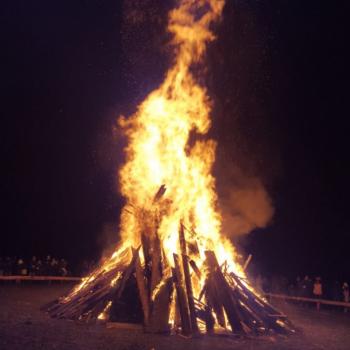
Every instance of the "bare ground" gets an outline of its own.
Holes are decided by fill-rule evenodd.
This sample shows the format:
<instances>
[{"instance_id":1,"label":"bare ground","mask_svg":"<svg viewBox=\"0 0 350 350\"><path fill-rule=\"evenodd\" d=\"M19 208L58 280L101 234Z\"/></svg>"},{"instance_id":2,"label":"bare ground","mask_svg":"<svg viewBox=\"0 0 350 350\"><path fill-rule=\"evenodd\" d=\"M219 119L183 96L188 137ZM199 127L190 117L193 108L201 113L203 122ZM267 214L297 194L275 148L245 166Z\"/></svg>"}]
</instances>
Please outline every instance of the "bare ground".
<instances>
[{"instance_id":1,"label":"bare ground","mask_svg":"<svg viewBox=\"0 0 350 350\"><path fill-rule=\"evenodd\" d=\"M290 317L299 330L298 334L288 337L266 337L238 339L232 337L204 336L194 339L186 339L178 335L170 336L145 334L141 331L108 329L102 325L90 325L64 320L51 319L46 313L39 309L42 305L66 293L73 285L61 284L32 284L8 285L0 285L0 350L65 349L82 349L86 350L99 349L107 350L111 349L130 350L192 349L197 350L205 349L274 350L312 350L318 349L337 350L350 350L350 313L344 314L338 311L318 311L298 307L286 304L279 305Z\"/></svg>"}]
</instances>

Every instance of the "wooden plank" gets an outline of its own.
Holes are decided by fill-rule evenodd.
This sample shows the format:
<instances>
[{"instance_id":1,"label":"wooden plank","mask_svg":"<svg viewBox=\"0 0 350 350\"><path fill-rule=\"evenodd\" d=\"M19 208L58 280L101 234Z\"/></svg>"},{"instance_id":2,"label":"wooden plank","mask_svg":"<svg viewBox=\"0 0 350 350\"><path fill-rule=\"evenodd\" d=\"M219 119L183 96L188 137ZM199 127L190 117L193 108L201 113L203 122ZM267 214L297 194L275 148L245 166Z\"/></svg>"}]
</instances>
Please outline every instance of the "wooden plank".
<instances>
[{"instance_id":1,"label":"wooden plank","mask_svg":"<svg viewBox=\"0 0 350 350\"><path fill-rule=\"evenodd\" d=\"M156 287L161 280L162 276L161 261L161 243L158 236L157 232L155 232L151 240L151 253L152 251L151 261L152 265L151 270L151 283L150 294L151 296L153 292Z\"/></svg>"},{"instance_id":2,"label":"wooden plank","mask_svg":"<svg viewBox=\"0 0 350 350\"><path fill-rule=\"evenodd\" d=\"M290 333L294 331L294 327L290 321L286 320L286 317L273 307L257 295L248 289L242 282L239 277L231 273L231 278L233 278L237 286L233 291L237 298L240 298L239 294L241 289L244 295L244 304L257 315L263 321L264 325L267 329L272 329L278 332L283 334Z\"/></svg>"},{"instance_id":3,"label":"wooden plank","mask_svg":"<svg viewBox=\"0 0 350 350\"><path fill-rule=\"evenodd\" d=\"M66 313L75 311L85 303L89 303L94 298L100 294L107 292L110 288L113 292L116 288L111 288L110 284L113 276L115 276L119 268L119 266L105 273L101 273L100 276L95 279L80 290L63 298L55 305L51 307L47 310L51 316L56 317L65 317ZM69 298L68 302L65 298Z\"/></svg>"},{"instance_id":4,"label":"wooden plank","mask_svg":"<svg viewBox=\"0 0 350 350\"><path fill-rule=\"evenodd\" d=\"M165 184L162 184L155 195L153 199L153 204L157 202L162 198L166 191L166 187Z\"/></svg>"},{"instance_id":5,"label":"wooden plank","mask_svg":"<svg viewBox=\"0 0 350 350\"><path fill-rule=\"evenodd\" d=\"M195 298L194 297L195 302L196 312L198 318L205 322L206 326L206 332L208 333L212 333L214 329L215 321L214 316L213 318L212 310L210 307L199 300Z\"/></svg>"},{"instance_id":6,"label":"wooden plank","mask_svg":"<svg viewBox=\"0 0 350 350\"><path fill-rule=\"evenodd\" d=\"M231 272L230 276L234 281L244 292L254 303L257 303L262 306L267 313L272 314L280 314L280 312L270 304L261 298L258 294L254 293L246 287L238 276L232 273Z\"/></svg>"},{"instance_id":7,"label":"wooden plank","mask_svg":"<svg viewBox=\"0 0 350 350\"><path fill-rule=\"evenodd\" d=\"M163 280L159 286L159 290L156 291L153 302L152 312L150 318L149 326L145 330L154 333L170 333L169 317L170 313L171 296L173 291L173 280L171 276L165 280Z\"/></svg>"},{"instance_id":8,"label":"wooden plank","mask_svg":"<svg viewBox=\"0 0 350 350\"><path fill-rule=\"evenodd\" d=\"M231 326L233 332L242 334L246 333L241 322L242 317L237 306L237 301L233 297L229 286L226 280L221 271L217 260L214 251L206 251L205 253L208 266L215 286L218 294Z\"/></svg>"},{"instance_id":9,"label":"wooden plank","mask_svg":"<svg viewBox=\"0 0 350 350\"><path fill-rule=\"evenodd\" d=\"M200 332L199 331L196 316L195 306L193 296L192 282L191 279L189 267L189 260L187 254L186 243L184 231L184 228L182 224L180 224L179 237L180 244L182 255L183 270L184 272L186 290L187 294L187 298L189 309L191 325L192 333L196 334Z\"/></svg>"},{"instance_id":10,"label":"wooden plank","mask_svg":"<svg viewBox=\"0 0 350 350\"><path fill-rule=\"evenodd\" d=\"M201 273L195 262L196 261L190 260L189 263L191 267L200 281L201 278Z\"/></svg>"},{"instance_id":11,"label":"wooden plank","mask_svg":"<svg viewBox=\"0 0 350 350\"><path fill-rule=\"evenodd\" d=\"M251 261L252 257L252 254L249 254L249 255L245 262L243 266L243 271L244 271L246 270L248 266Z\"/></svg>"},{"instance_id":12,"label":"wooden plank","mask_svg":"<svg viewBox=\"0 0 350 350\"><path fill-rule=\"evenodd\" d=\"M181 320L181 326L183 335L187 336L191 334L191 326L187 299L185 291L183 282L183 278L179 261L179 256L175 253L173 254L174 258L175 267L173 270L174 281L176 289L177 294L177 298L179 309Z\"/></svg>"},{"instance_id":13,"label":"wooden plank","mask_svg":"<svg viewBox=\"0 0 350 350\"><path fill-rule=\"evenodd\" d=\"M124 271L121 278L115 286L111 286L111 282L118 272L120 272L120 267L117 267L106 272L101 272L96 279L86 285L86 287L79 291L67 302L60 303L57 308L53 308L47 311L54 317L76 319L93 309L102 299L109 300L112 294L116 291L118 299L120 297L124 289L126 282L129 278L134 268L135 261L139 248L133 251L133 257L130 263Z\"/></svg>"},{"instance_id":14,"label":"wooden plank","mask_svg":"<svg viewBox=\"0 0 350 350\"><path fill-rule=\"evenodd\" d=\"M140 246L136 249L132 248L133 257L132 260L127 268L124 272L122 277L121 282L118 287L117 297L118 299L120 298L125 287L126 283L129 278L135 267L135 263L139 256L138 253L141 246Z\"/></svg>"},{"instance_id":15,"label":"wooden plank","mask_svg":"<svg viewBox=\"0 0 350 350\"><path fill-rule=\"evenodd\" d=\"M150 312L150 301L149 294L147 286L147 280L144 275L144 271L141 265L139 254L135 262L136 278L139 293L142 306L143 309L144 321L145 326L148 326L149 322Z\"/></svg>"},{"instance_id":16,"label":"wooden plank","mask_svg":"<svg viewBox=\"0 0 350 350\"><path fill-rule=\"evenodd\" d=\"M217 321L221 327L226 328L226 323L224 314L222 301L218 293L212 274L208 275L206 280L205 285L203 288L203 293L205 293L206 300L209 307L212 308L215 313Z\"/></svg>"}]
</instances>

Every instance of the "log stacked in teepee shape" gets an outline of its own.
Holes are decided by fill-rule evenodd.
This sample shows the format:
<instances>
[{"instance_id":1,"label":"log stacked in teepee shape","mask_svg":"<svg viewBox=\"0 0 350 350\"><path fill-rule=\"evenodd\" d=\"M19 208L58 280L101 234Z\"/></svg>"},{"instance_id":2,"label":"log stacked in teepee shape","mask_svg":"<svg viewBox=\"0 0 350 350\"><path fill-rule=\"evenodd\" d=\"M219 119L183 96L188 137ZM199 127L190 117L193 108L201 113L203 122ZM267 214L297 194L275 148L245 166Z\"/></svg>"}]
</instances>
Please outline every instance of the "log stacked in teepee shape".
<instances>
[{"instance_id":1,"label":"log stacked in teepee shape","mask_svg":"<svg viewBox=\"0 0 350 350\"><path fill-rule=\"evenodd\" d=\"M245 279L226 271L225 265L220 266L214 252L210 250L205 251L205 270L199 270L194 260L191 260L187 252L188 245L186 241L184 226L180 224L179 237L180 252L173 254L173 263L167 261L161 242L156 232L152 238L144 235L141 246L136 249L128 247L122 248L106 263L94 272L69 294L50 305L47 310L51 317L90 321L103 320L112 320L120 322L142 323L146 332L168 333L172 330L178 331L187 336L194 335L205 332L210 333L225 329L237 334L265 334L270 332L286 334L294 332L293 326L284 315L253 291ZM193 288L193 280L201 281L202 289L196 298Z\"/></svg>"}]
</instances>

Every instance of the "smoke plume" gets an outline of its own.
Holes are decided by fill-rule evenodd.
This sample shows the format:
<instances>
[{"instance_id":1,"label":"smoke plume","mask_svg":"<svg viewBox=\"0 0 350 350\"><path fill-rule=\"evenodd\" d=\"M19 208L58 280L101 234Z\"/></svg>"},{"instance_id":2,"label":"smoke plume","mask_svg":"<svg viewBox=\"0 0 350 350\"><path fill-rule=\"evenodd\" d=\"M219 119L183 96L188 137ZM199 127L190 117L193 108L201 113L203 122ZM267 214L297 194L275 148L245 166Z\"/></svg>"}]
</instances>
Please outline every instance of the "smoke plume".
<instances>
[{"instance_id":1,"label":"smoke plume","mask_svg":"<svg viewBox=\"0 0 350 350\"><path fill-rule=\"evenodd\" d=\"M224 185L219 188L219 205L223 219L223 232L229 236L235 236L248 233L255 229L266 227L270 222L274 213L274 209L270 198L264 186L259 178L246 176L237 168L230 170L230 174Z\"/></svg>"}]
</instances>

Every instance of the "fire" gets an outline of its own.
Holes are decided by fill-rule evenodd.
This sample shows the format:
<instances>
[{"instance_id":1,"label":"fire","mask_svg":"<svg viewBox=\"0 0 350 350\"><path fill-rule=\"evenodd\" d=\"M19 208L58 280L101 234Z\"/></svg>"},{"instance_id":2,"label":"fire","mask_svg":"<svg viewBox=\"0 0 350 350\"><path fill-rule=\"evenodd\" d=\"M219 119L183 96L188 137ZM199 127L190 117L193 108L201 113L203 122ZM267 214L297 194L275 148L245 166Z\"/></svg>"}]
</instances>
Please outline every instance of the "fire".
<instances>
[{"instance_id":1,"label":"fire","mask_svg":"<svg viewBox=\"0 0 350 350\"><path fill-rule=\"evenodd\" d=\"M180 224L186 230L186 242L191 248L187 253L199 269L204 265L206 250L214 250L220 264L226 264L227 271L244 277L244 271L237 261L237 254L231 242L222 235L221 228L221 217L217 207L217 197L212 169L215 158L216 142L206 137L211 125L210 115L212 107L212 102L205 87L197 82L193 67L202 65L207 45L216 38L209 28L214 22L219 21L225 0L181 0L178 7L170 12L168 29L173 35L172 43L175 54L173 63L165 76L164 82L139 105L135 114L127 118L120 117L119 124L128 140L128 145L125 150L126 160L119 173L121 194L126 198L126 204L121 213L121 244L112 256L88 277L67 299L70 299L100 274L113 269L120 260L131 261L131 254L126 252L126 247L139 247L142 243L142 234L159 240L168 265L173 267L173 253L182 254L179 245L179 230ZM193 282L194 292L198 296L205 279L197 277ZM141 260L145 261L142 250L140 250ZM171 268L166 273L171 274Z\"/></svg>"},{"instance_id":2,"label":"fire","mask_svg":"<svg viewBox=\"0 0 350 350\"><path fill-rule=\"evenodd\" d=\"M135 247L141 245L141 234L147 219L151 232L156 230L169 262L173 260L172 254L178 251L178 234L180 221L188 229L186 233L188 241L198 245L199 256L194 257L198 265L202 265L205 250L215 250L221 264L227 261L231 270L242 275L242 270L238 264L234 262L236 255L233 245L221 234L221 217L216 207L217 197L212 169L215 158L216 142L205 137L211 125L210 115L212 104L205 87L199 84L193 71L193 66L202 63L207 44L216 38L210 30L210 25L219 19L224 5L224 0L205 0L199 1L183 0L177 8L170 12L168 30L172 33L175 55L173 64L166 74L164 81L159 88L151 92L139 106L137 112L129 118L120 117L119 124L129 141L126 151L126 162L120 171L120 181L121 193L128 200L121 216L121 232L122 240ZM167 190L159 201L154 202L155 194L163 184ZM206 9L202 17L197 14Z\"/></svg>"},{"instance_id":3,"label":"fire","mask_svg":"<svg viewBox=\"0 0 350 350\"><path fill-rule=\"evenodd\" d=\"M123 293L130 298L130 291L125 291L127 283L130 288L137 288L143 314L143 324L146 330L157 333L181 330L182 334L187 336L202 331L213 332L217 326L239 334L267 334L271 329L282 334L294 332L293 328L284 315L270 305L244 281L244 270L237 261L237 255L233 246L221 231L221 216L217 208L217 197L212 169L215 159L216 142L208 138L212 103L205 87L198 82L198 69L203 62L207 44L215 38L209 27L220 18L225 0L181 0L178 7L170 12L168 30L173 34L174 60L161 85L149 94L139 106L136 113L128 118L120 117L119 124L127 137L126 160L119 173L121 194L127 199L121 214L121 242L112 255L107 259L67 296L49 309L52 316L89 320L93 319L106 320L113 312L113 304L120 307Z\"/></svg>"}]
</instances>

